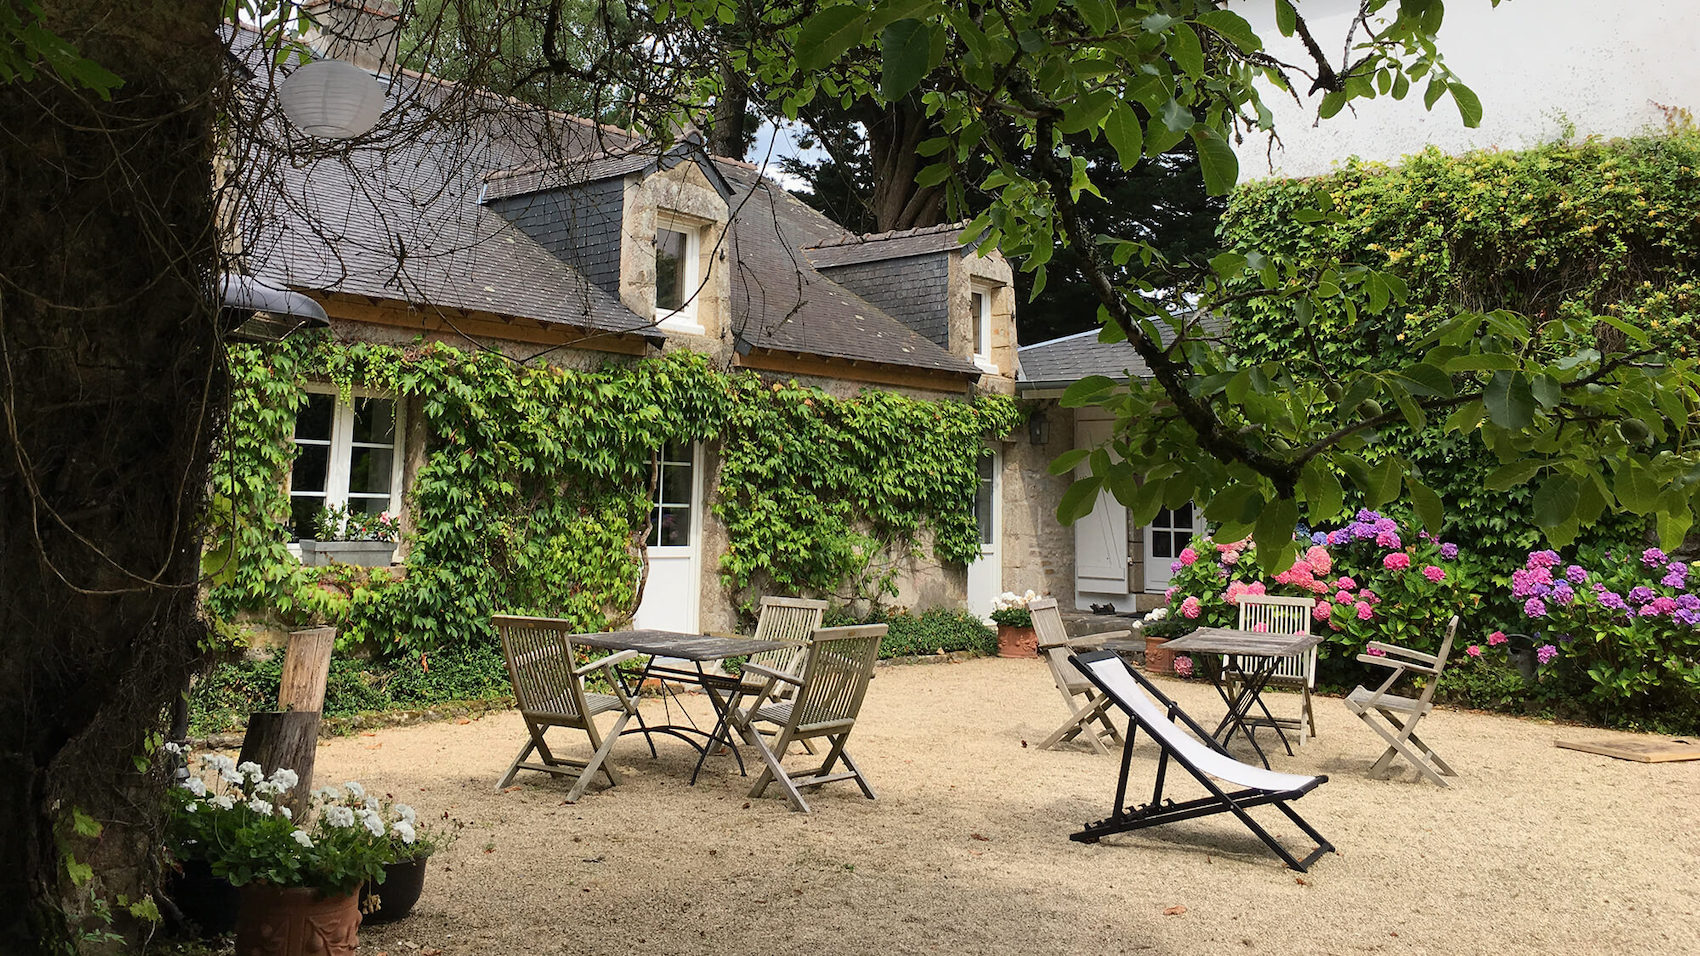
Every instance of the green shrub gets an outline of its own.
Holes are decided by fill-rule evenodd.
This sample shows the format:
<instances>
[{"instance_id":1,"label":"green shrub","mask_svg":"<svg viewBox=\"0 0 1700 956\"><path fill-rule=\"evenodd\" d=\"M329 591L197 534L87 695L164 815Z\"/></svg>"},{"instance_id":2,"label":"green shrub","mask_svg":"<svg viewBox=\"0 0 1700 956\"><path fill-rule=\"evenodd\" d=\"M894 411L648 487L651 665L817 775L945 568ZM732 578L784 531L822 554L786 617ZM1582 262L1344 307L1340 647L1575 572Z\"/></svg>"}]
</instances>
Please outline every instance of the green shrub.
<instances>
[{"instance_id":1,"label":"green shrub","mask_svg":"<svg viewBox=\"0 0 1700 956\"><path fill-rule=\"evenodd\" d=\"M934 608L916 616L904 611L878 610L864 617L857 617L843 607L828 609L822 621L825 626L885 623L890 629L881 645L880 658L886 658L966 651L995 654L997 645L996 632L968 610L942 607Z\"/></svg>"}]
</instances>

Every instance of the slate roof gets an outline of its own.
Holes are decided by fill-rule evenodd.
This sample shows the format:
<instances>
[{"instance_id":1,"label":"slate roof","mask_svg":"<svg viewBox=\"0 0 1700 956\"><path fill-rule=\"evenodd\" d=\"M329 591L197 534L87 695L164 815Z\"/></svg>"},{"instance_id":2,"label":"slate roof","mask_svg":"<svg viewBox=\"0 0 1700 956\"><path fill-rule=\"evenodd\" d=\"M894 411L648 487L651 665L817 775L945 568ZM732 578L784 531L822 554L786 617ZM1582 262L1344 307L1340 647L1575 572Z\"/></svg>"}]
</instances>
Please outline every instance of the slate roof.
<instances>
[{"instance_id":1,"label":"slate roof","mask_svg":"<svg viewBox=\"0 0 1700 956\"><path fill-rule=\"evenodd\" d=\"M497 170L485 175L484 202L578 184L590 183L635 173L647 173L670 168L684 161L697 161L713 184L726 196L731 189L713 162L708 162L698 140L682 142L667 150L660 150L651 144L639 144L631 149L590 154L569 164L545 163L512 169Z\"/></svg>"},{"instance_id":2,"label":"slate roof","mask_svg":"<svg viewBox=\"0 0 1700 956\"><path fill-rule=\"evenodd\" d=\"M961 250L963 233L966 223L955 223L874 234L861 235L849 234L805 248L809 259L820 269L869 261Z\"/></svg>"},{"instance_id":3,"label":"slate roof","mask_svg":"<svg viewBox=\"0 0 1700 956\"><path fill-rule=\"evenodd\" d=\"M852 234L742 164L719 163L733 189L733 215L728 263L735 268L731 277L734 325L741 342L757 348L976 375L980 371L971 361L953 355L851 291L821 274L802 250L855 238Z\"/></svg>"},{"instance_id":4,"label":"slate roof","mask_svg":"<svg viewBox=\"0 0 1700 956\"><path fill-rule=\"evenodd\" d=\"M1107 343L1099 341L1100 329L1082 332L1018 348L1019 386L1031 389L1064 387L1090 375L1102 375L1114 378L1149 378L1150 368L1126 341ZM1226 328L1225 323L1215 316L1207 315L1197 322L1197 328L1205 335L1218 335ZM1181 317L1183 323L1191 323L1196 313L1187 313ZM1168 325L1159 321L1159 328L1168 333ZM1172 334L1165 334L1164 342L1172 341Z\"/></svg>"}]
</instances>

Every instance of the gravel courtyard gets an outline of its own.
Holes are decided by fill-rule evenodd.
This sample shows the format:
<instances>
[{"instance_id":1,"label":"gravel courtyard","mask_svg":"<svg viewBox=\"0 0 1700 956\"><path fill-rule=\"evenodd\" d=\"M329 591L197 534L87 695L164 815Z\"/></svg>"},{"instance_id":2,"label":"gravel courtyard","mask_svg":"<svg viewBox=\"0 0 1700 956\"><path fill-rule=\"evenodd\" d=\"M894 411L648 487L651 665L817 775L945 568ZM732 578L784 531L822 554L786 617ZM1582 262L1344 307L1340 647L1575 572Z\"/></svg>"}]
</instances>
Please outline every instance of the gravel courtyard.
<instances>
[{"instance_id":1,"label":"gravel courtyard","mask_svg":"<svg viewBox=\"0 0 1700 956\"><path fill-rule=\"evenodd\" d=\"M524 771L507 793L492 786L525 738L517 713L380 731L323 744L316 783L356 779L417 806L423 817L464 821L459 842L433 860L424 896L409 920L361 929L362 952L467 954L1046 953L1700 953L1700 762L1646 765L1554 748L1558 735L1609 738L1613 733L1446 709L1430 717L1421 732L1461 774L1447 791L1421 781L1407 765L1389 781L1365 777L1379 741L1334 699L1319 699L1320 737L1290 758L1276 748L1275 770L1328 774L1331 780L1294 806L1338 847L1302 876L1285 868L1231 816L1215 816L1081 846L1066 835L1109 811L1118 761L1086 752L1040 752L1034 745L1067 716L1042 661L982 659L956 663L880 667L850 746L880 797L867 802L851 783L831 785L810 798L815 814L792 814L776 789L753 801L729 757L712 758L697 787L686 785L695 753L679 741L658 737L659 760L634 736L616 745L612 762L624 781L566 805L567 781ZM1223 706L1208 685L1171 681L1164 688L1202 722L1213 723ZM1133 793L1148 794L1156 751L1143 737L1134 749ZM1290 845L1304 838L1271 807L1253 814ZM1296 698L1271 694L1272 707L1296 709ZM660 719L662 703L646 701L646 717Z\"/></svg>"}]
</instances>

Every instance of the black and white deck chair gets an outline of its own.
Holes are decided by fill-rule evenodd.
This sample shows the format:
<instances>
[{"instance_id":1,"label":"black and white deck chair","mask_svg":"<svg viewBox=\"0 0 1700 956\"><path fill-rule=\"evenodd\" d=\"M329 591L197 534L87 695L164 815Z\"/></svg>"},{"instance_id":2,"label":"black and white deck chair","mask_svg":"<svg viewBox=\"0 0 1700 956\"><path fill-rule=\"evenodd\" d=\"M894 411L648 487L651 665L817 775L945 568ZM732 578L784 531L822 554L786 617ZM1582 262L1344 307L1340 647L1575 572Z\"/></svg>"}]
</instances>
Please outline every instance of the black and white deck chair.
<instances>
[{"instance_id":1,"label":"black and white deck chair","mask_svg":"<svg viewBox=\"0 0 1700 956\"><path fill-rule=\"evenodd\" d=\"M1072 656L1072 663L1129 715L1128 747L1124 748L1112 815L1070 836L1072 840L1093 844L1105 836L1220 813L1232 813L1289 866L1302 873L1323 854L1335 848L1293 810L1289 804L1326 781L1327 777L1281 773L1243 763L1233 758L1200 726L1144 677L1132 671L1114 651L1099 651ZM1151 802L1136 806L1127 805L1127 786L1135 733L1142 728L1161 748ZM1304 859L1297 859L1248 814L1248 809L1272 804L1318 844ZM1182 766L1210 795L1177 803L1162 796L1170 760ZM1228 791L1218 784L1218 780L1240 789Z\"/></svg>"}]
</instances>

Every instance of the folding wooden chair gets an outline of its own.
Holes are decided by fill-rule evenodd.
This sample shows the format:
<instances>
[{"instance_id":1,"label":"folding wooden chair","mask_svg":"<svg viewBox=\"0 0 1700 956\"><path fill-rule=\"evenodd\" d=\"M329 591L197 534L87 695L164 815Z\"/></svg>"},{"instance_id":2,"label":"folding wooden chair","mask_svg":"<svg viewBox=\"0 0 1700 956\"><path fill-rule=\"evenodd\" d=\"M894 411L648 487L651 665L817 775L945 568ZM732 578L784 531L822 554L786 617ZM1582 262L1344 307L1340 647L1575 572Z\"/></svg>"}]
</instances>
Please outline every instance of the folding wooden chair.
<instances>
[{"instance_id":1,"label":"folding wooden chair","mask_svg":"<svg viewBox=\"0 0 1700 956\"><path fill-rule=\"evenodd\" d=\"M828 605L827 601L782 597L763 597L753 639L775 642L775 649L752 655L747 662L741 689L744 694L753 693L770 682L768 678L747 669L749 664L768 670L797 676L804 659L804 650L821 624L824 612ZM794 684L775 682L775 700L788 699L795 689Z\"/></svg>"},{"instance_id":2,"label":"folding wooden chair","mask_svg":"<svg viewBox=\"0 0 1700 956\"><path fill-rule=\"evenodd\" d=\"M1264 595L1242 595L1237 598L1239 609L1238 630L1285 635L1309 633L1314 605L1313 598ZM1318 652L1314 647L1303 654L1279 659L1264 687L1295 687L1301 692L1300 717L1247 718L1247 726L1274 726L1297 729L1300 744L1316 736L1316 725L1312 696L1315 687ZM1252 671L1253 667L1242 664L1242 671Z\"/></svg>"},{"instance_id":3,"label":"folding wooden chair","mask_svg":"<svg viewBox=\"0 0 1700 956\"><path fill-rule=\"evenodd\" d=\"M1105 640L1130 636L1132 632L1125 630L1107 632L1069 639L1064 628L1055 598L1039 598L1028 604L1038 641L1038 648L1045 656L1055 684L1070 712L1070 718L1039 744L1037 749L1055 749L1070 741L1082 739L1101 755L1109 753L1103 738L1108 738L1116 747L1124 744L1121 732L1106 713L1113 703L1070 664L1068 659L1072 653L1100 649Z\"/></svg>"},{"instance_id":4,"label":"folding wooden chair","mask_svg":"<svg viewBox=\"0 0 1700 956\"><path fill-rule=\"evenodd\" d=\"M1200 726L1144 677L1136 673L1114 652L1098 651L1074 656L1070 661L1130 716L1128 747L1124 748L1112 815L1070 835L1077 842L1096 843L1104 836L1221 813L1232 813L1289 866L1302 872L1333 847L1289 805L1327 780L1327 776L1307 776L1277 772L1236 761ZM1129 807L1125 803L1135 730L1144 729L1161 748L1152 796L1147 804ZM1263 804L1275 806L1318 845L1303 859L1296 858L1246 812ZM1179 802L1163 797L1166 772L1171 758L1208 791L1208 796ZM1217 779L1241 788L1229 793L1216 783Z\"/></svg>"},{"instance_id":5,"label":"folding wooden chair","mask_svg":"<svg viewBox=\"0 0 1700 956\"><path fill-rule=\"evenodd\" d=\"M1371 690L1359 685L1345 698L1347 707L1388 743L1388 748L1370 768L1373 775L1389 770L1396 756L1404 756L1425 776L1442 787L1450 786L1443 777L1457 775L1415 732L1416 726L1432 709L1432 698L1446 664L1460 619L1455 615L1450 622L1438 653L1433 655L1374 641L1366 647L1369 652L1358 656L1359 662L1391 668L1392 672L1378 688ZM1417 697L1390 695L1389 690L1407 674L1424 675L1428 678Z\"/></svg>"},{"instance_id":6,"label":"folding wooden chair","mask_svg":"<svg viewBox=\"0 0 1700 956\"><path fill-rule=\"evenodd\" d=\"M619 651L581 666L569 636L574 630L568 621L544 618L497 615L491 621L499 634L516 700L530 738L496 786L499 791L509 785L520 768L576 778L566 800L576 803L599 771L607 776L610 785L618 784L618 777L605 761L628 719L637 715L637 702L627 694L614 668L639 653L632 650ZM553 726L585 731L594 753L584 760L554 754L544 739L547 730ZM589 692L585 687L585 676L603 670L613 694ZM598 730L594 717L611 711L620 714L605 736ZM534 751L539 755L541 763L526 762Z\"/></svg>"},{"instance_id":7,"label":"folding wooden chair","mask_svg":"<svg viewBox=\"0 0 1700 956\"><path fill-rule=\"evenodd\" d=\"M752 798L761 797L770 783L779 782L795 812L811 812L800 791L843 780L853 780L869 800L876 796L845 746L856 721L887 626L882 624L818 629L808 649L800 677L754 665L746 665L746 670L767 677L768 684L748 697L752 703L731 718L745 741L759 751L766 766L749 793ZM821 765L804 770L786 770L782 764L791 743L824 737L828 746ZM787 701L775 702L772 697L778 683L793 685L794 695ZM757 724L774 725L770 740L763 738ZM845 770L834 772L840 763Z\"/></svg>"}]
</instances>

